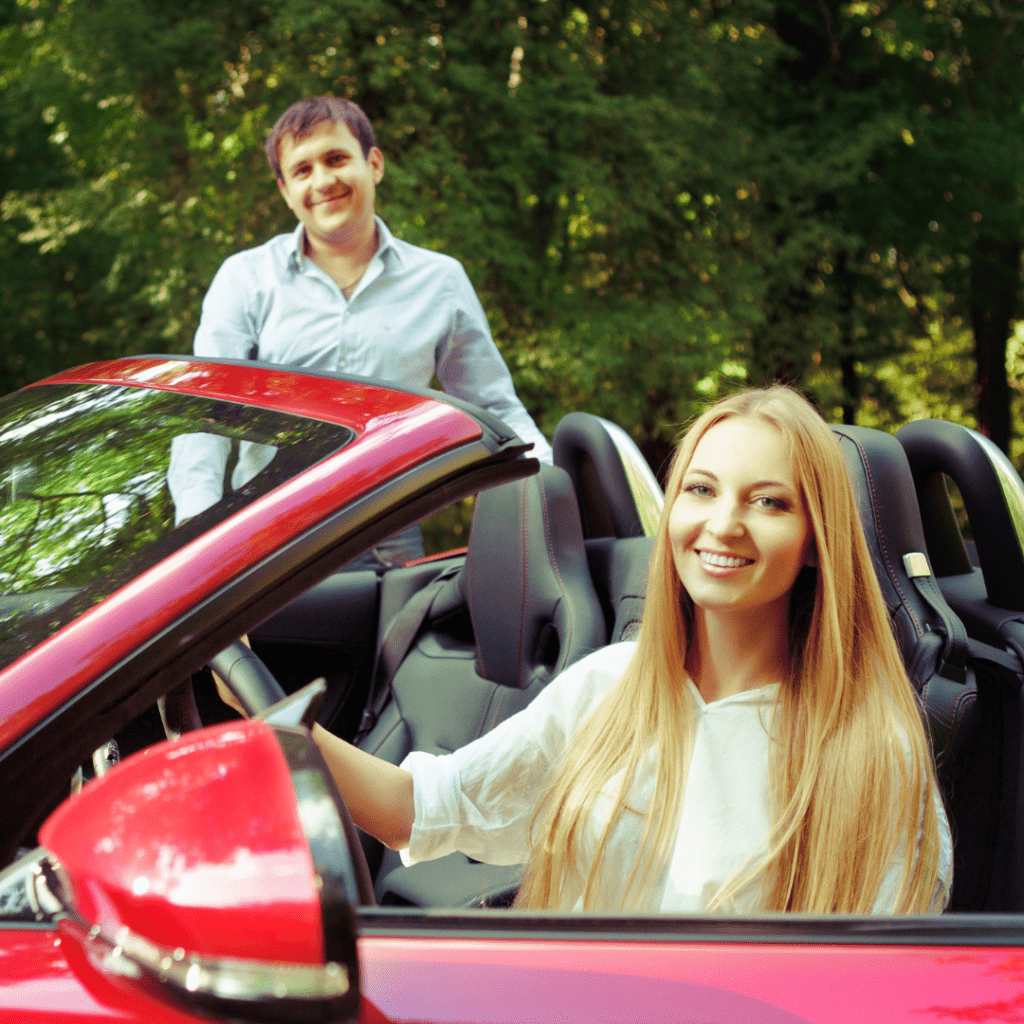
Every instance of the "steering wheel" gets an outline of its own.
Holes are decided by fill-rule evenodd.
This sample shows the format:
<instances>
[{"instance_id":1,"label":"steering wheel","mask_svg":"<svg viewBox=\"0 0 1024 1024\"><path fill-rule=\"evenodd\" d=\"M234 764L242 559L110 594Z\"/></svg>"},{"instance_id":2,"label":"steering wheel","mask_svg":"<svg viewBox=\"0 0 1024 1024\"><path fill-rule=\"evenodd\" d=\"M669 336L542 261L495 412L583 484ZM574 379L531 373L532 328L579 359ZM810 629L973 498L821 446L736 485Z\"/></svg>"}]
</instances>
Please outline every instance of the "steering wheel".
<instances>
[{"instance_id":1,"label":"steering wheel","mask_svg":"<svg viewBox=\"0 0 1024 1024\"><path fill-rule=\"evenodd\" d=\"M259 714L285 698L285 692L261 659L245 644L239 640L234 642L209 661L208 666L222 679L241 704L247 717ZM202 728L203 724L196 705L191 680L186 680L157 701L166 737L173 740L186 732Z\"/></svg>"},{"instance_id":2,"label":"steering wheel","mask_svg":"<svg viewBox=\"0 0 1024 1024\"><path fill-rule=\"evenodd\" d=\"M287 696L276 679L258 656L246 644L239 640L233 643L211 659L208 665L224 682L243 707L246 717L260 714Z\"/></svg>"}]
</instances>

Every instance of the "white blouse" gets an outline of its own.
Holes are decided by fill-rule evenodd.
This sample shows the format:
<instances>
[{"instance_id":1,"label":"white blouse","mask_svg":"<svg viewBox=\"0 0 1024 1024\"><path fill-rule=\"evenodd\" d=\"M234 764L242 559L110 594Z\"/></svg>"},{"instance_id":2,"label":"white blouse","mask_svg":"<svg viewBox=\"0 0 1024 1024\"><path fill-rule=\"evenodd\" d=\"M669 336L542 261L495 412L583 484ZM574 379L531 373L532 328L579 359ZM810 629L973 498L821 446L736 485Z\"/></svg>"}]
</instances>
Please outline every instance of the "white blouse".
<instances>
[{"instance_id":1,"label":"white blouse","mask_svg":"<svg viewBox=\"0 0 1024 1024\"><path fill-rule=\"evenodd\" d=\"M401 854L406 865L459 851L486 864L524 863L529 853L529 828L538 799L569 739L620 679L635 649L635 643L620 643L595 652L564 671L526 708L468 746L442 757L414 751L402 763L414 776L415 817L408 849ZM644 910L683 913L704 913L714 895L760 846L771 829L768 771L771 714L777 699L778 683L705 703L691 680L686 681L699 710L676 843L668 867ZM654 752L640 766L626 806L609 838L598 888L597 909L620 910L630 873L640 857L645 814L654 789ZM613 806L621 776L607 782L596 803L580 852L585 858L596 847ZM932 904L935 912L941 911L947 902L951 871L952 846L948 825L938 800L942 842L939 884ZM873 912L892 913L902 870L899 857L886 872ZM751 913L760 908L762 894L756 884L737 896L725 909L732 913Z\"/></svg>"}]
</instances>

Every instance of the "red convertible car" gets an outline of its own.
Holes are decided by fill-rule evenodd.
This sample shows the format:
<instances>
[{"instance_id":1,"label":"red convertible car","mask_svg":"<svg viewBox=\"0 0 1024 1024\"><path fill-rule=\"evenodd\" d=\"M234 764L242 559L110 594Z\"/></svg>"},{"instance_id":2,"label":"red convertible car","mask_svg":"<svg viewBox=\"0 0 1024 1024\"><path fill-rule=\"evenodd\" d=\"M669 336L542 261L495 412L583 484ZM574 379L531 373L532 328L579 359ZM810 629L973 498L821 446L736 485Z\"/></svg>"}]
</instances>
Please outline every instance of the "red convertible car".
<instances>
[{"instance_id":1,"label":"red convertible car","mask_svg":"<svg viewBox=\"0 0 1024 1024\"><path fill-rule=\"evenodd\" d=\"M952 907L935 918L556 915L516 911L517 869L479 864L459 855L409 867L354 828L308 730L315 720L396 763L412 750L452 751L523 707L566 665L590 650L629 635L642 615L647 560L661 495L650 472L621 430L585 413L566 416L554 436L555 467L540 466L500 421L443 395L262 364L158 356L87 365L0 399L0 1020L72 1022L300 1021L589 1022L1024 1021L1024 794L1021 763L1024 630L1024 486L1006 458L979 434L935 420L908 424L895 437L863 428L837 427L894 627L926 715L956 843ZM366 557L392 535L476 494L467 547L401 565ZM255 715L241 721L215 698L210 663ZM959 520L948 497L950 479L963 499Z\"/></svg>"}]
</instances>

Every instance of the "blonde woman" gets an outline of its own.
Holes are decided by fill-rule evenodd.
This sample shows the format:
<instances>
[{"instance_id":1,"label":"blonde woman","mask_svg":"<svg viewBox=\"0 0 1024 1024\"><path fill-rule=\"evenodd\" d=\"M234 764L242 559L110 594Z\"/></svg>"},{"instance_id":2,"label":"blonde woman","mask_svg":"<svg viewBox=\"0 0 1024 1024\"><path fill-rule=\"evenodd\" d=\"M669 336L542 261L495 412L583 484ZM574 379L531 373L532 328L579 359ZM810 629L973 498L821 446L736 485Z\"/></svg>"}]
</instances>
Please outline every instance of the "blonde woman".
<instances>
[{"instance_id":1,"label":"blonde woman","mask_svg":"<svg viewBox=\"0 0 1024 1024\"><path fill-rule=\"evenodd\" d=\"M836 439L821 418L791 389L745 391L718 403L695 422L677 449L651 562L645 615L638 640L598 650L563 673L527 709L451 756L412 753L400 768L380 761L317 728L314 733L357 823L413 862L459 850L482 862L528 864L517 906L604 911L882 913L939 913L949 898L952 848L918 705L893 639Z\"/></svg>"}]
</instances>

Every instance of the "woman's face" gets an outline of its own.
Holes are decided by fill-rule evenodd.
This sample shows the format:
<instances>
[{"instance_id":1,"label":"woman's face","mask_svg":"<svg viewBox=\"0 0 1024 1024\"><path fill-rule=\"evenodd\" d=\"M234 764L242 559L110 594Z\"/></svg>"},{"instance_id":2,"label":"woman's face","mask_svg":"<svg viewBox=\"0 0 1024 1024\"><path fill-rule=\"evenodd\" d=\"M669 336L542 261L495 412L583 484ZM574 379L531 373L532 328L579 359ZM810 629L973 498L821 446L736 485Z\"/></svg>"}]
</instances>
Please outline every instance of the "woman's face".
<instances>
[{"instance_id":1,"label":"woman's face","mask_svg":"<svg viewBox=\"0 0 1024 1024\"><path fill-rule=\"evenodd\" d=\"M719 422L706 432L697 445L670 513L668 529L676 570L695 607L709 611L758 613L768 622L773 613L788 617L789 595L801 567L812 563L813 539L788 446L781 432L762 418L736 416Z\"/></svg>"}]
</instances>

